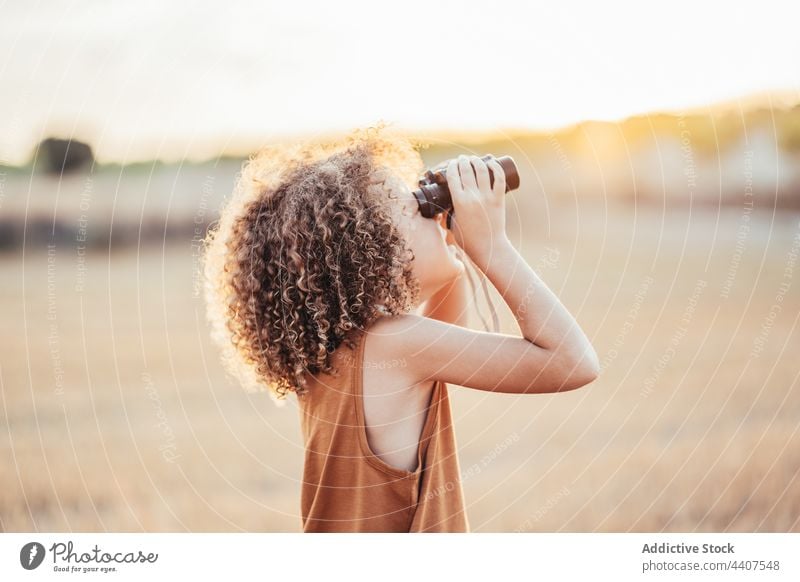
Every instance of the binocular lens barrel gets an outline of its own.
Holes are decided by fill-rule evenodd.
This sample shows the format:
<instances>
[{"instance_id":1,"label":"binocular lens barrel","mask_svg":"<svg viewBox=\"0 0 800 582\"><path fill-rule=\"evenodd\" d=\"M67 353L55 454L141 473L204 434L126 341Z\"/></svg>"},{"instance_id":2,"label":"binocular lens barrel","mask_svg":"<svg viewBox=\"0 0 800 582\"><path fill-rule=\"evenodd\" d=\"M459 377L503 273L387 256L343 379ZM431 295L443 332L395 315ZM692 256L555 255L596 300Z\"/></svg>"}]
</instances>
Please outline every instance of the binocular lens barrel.
<instances>
[{"instance_id":1,"label":"binocular lens barrel","mask_svg":"<svg viewBox=\"0 0 800 582\"><path fill-rule=\"evenodd\" d=\"M422 216L426 218L431 218L452 208L452 201L446 177L446 168L435 171L428 170L419 182L419 188L413 192L418 202ZM504 171L506 183L506 193L519 187L520 181L517 167L512 157L508 156L503 156L496 159ZM489 167L490 185L494 184L493 170ZM495 156L487 155L480 158L487 162Z\"/></svg>"}]
</instances>

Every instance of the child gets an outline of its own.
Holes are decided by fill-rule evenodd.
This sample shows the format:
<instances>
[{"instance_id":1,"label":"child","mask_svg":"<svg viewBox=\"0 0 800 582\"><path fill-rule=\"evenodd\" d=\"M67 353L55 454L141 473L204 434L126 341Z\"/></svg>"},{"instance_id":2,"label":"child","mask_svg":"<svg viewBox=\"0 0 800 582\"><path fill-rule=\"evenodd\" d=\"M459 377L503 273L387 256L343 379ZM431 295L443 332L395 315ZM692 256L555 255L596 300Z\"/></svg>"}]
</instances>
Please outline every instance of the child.
<instances>
[{"instance_id":1,"label":"child","mask_svg":"<svg viewBox=\"0 0 800 582\"><path fill-rule=\"evenodd\" d=\"M494 392L531 394L572 390L594 381L599 371L597 355L575 320L509 242L505 230L505 178L499 163L463 155L445 168L455 212L448 232L443 214L428 220L421 215L412 191L424 168L416 146L381 125L351 134L342 142L266 148L245 163L234 196L223 209L217 227L208 233L204 260L209 317L225 363L249 390L266 387L276 403L283 403L288 392L296 393L306 451L301 489L302 529L307 532L468 532L447 384ZM519 323L522 337L467 329L464 287L465 259L474 263L497 288ZM489 169L496 177L490 187Z\"/></svg>"}]
</instances>

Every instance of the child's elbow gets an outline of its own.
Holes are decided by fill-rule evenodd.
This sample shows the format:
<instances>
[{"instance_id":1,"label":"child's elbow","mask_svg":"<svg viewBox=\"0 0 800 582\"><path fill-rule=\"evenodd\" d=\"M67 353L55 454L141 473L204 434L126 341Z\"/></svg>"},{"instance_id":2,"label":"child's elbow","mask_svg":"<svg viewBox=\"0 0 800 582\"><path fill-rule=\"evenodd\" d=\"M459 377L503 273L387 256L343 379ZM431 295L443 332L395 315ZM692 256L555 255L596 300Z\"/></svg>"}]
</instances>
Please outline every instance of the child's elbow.
<instances>
[{"instance_id":1,"label":"child's elbow","mask_svg":"<svg viewBox=\"0 0 800 582\"><path fill-rule=\"evenodd\" d=\"M568 372L559 391L565 391L574 390L585 386L595 381L600 376L600 365L598 355L591 345L587 345L586 349L576 356L568 358L568 362L564 367Z\"/></svg>"}]
</instances>

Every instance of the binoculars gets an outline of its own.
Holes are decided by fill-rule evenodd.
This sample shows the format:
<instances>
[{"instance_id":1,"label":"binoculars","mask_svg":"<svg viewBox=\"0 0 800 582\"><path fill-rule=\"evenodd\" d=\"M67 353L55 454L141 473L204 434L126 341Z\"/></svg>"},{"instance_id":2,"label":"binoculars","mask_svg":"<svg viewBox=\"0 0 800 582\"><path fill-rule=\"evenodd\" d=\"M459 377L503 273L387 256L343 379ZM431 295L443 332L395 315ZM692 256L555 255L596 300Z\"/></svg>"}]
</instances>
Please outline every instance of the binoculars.
<instances>
[{"instance_id":1,"label":"binoculars","mask_svg":"<svg viewBox=\"0 0 800 582\"><path fill-rule=\"evenodd\" d=\"M446 173L447 160L432 170L428 170L419 181L419 188L413 191L423 217L431 218L443 212L447 212L447 228L450 228L453 208L451 196L447 182ZM503 156L496 159L504 171L506 186L506 193L519 187L520 182L517 167L513 159L509 156ZM493 169L489 168L490 185L494 184ZM495 156L489 154L480 158L487 162Z\"/></svg>"}]
</instances>

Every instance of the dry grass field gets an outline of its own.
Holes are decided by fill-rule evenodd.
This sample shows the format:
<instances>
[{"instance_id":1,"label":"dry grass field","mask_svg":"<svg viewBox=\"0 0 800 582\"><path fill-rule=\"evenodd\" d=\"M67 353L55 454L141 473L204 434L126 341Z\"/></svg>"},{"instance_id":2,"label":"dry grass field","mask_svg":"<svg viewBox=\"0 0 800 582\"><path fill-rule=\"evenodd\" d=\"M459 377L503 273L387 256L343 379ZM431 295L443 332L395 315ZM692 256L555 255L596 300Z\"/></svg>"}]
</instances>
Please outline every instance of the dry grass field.
<instances>
[{"instance_id":1,"label":"dry grass field","mask_svg":"<svg viewBox=\"0 0 800 582\"><path fill-rule=\"evenodd\" d=\"M749 215L747 235L740 238L741 208L671 208L598 199L575 202L563 196L544 213L509 220L510 238L581 323L601 356L603 372L596 382L572 393L515 397L450 387L470 524L474 531L800 531L800 393L798 381L800 278L796 260L800 243L800 214L762 210ZM299 531L299 485L302 451L297 410L293 400L280 410L264 395L245 394L221 369L205 323L202 298L197 295L196 250L188 241L77 254L74 243L0 254L0 395L0 531ZM503 331L516 331L509 310L502 306Z\"/></svg>"}]
</instances>

